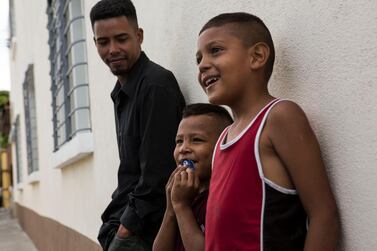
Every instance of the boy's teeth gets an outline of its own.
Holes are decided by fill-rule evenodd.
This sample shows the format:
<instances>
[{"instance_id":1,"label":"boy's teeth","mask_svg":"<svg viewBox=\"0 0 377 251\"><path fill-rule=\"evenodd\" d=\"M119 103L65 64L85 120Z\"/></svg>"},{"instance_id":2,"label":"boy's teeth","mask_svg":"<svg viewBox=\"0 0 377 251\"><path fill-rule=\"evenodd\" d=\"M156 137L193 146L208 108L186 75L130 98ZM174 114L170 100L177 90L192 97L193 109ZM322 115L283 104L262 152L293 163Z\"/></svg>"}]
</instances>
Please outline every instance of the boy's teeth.
<instances>
[{"instance_id":1,"label":"boy's teeth","mask_svg":"<svg viewBox=\"0 0 377 251\"><path fill-rule=\"evenodd\" d=\"M214 77L209 79L206 81L206 84L207 86L214 82L218 80L218 78Z\"/></svg>"}]
</instances>

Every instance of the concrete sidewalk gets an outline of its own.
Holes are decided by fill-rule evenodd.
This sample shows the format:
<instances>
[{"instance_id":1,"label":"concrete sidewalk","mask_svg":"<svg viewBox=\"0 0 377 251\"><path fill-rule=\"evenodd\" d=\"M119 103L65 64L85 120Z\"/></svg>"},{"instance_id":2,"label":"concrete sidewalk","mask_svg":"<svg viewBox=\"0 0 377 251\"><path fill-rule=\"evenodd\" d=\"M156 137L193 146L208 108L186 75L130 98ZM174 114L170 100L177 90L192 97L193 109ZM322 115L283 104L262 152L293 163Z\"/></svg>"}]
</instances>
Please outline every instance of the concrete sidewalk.
<instances>
[{"instance_id":1,"label":"concrete sidewalk","mask_svg":"<svg viewBox=\"0 0 377 251\"><path fill-rule=\"evenodd\" d=\"M37 251L37 250L32 242L26 234L21 228L16 219L11 218L10 211L4 208L0 208L0 250L3 251Z\"/></svg>"}]
</instances>

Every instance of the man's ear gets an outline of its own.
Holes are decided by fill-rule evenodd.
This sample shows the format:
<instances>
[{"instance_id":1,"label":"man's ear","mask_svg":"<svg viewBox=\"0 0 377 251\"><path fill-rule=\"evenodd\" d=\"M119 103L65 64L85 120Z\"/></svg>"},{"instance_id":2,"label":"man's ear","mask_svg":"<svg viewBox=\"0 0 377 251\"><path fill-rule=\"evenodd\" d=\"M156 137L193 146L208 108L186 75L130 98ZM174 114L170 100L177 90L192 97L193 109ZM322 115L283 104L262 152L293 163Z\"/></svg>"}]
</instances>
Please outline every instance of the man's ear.
<instances>
[{"instance_id":1,"label":"man's ear","mask_svg":"<svg viewBox=\"0 0 377 251\"><path fill-rule=\"evenodd\" d=\"M265 43L263 42L259 42L255 44L249 49L250 61L250 67L252 70L256 70L264 67L270 55L270 49L268 45Z\"/></svg>"},{"instance_id":2,"label":"man's ear","mask_svg":"<svg viewBox=\"0 0 377 251\"><path fill-rule=\"evenodd\" d=\"M143 40L143 30L142 28L138 28L136 32L137 39L140 45L142 44Z\"/></svg>"}]
</instances>

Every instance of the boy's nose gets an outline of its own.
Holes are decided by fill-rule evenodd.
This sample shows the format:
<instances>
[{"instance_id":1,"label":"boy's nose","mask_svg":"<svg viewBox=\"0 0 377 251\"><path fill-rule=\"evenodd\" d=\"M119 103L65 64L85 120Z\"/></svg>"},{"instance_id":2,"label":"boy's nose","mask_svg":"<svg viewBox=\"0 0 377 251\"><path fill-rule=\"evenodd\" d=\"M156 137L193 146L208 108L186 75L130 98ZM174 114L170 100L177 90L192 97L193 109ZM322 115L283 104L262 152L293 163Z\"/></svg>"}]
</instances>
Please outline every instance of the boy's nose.
<instances>
[{"instance_id":1,"label":"boy's nose","mask_svg":"<svg viewBox=\"0 0 377 251\"><path fill-rule=\"evenodd\" d=\"M198 65L199 69L200 72L202 73L209 69L210 67L210 65L208 59L206 57L202 57L202 59L200 61Z\"/></svg>"},{"instance_id":2,"label":"boy's nose","mask_svg":"<svg viewBox=\"0 0 377 251\"><path fill-rule=\"evenodd\" d=\"M191 148L190 148L188 143L183 143L180 148L180 153L182 154L191 152Z\"/></svg>"}]
</instances>

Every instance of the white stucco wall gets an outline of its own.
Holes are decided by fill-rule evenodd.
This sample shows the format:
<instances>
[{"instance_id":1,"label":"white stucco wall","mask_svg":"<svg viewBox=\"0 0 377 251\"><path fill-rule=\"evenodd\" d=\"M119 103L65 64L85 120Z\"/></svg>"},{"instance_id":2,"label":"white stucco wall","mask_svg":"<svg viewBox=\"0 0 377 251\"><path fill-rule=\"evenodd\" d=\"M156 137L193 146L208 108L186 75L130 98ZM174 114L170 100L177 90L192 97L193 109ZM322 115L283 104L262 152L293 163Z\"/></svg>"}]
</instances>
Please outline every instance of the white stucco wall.
<instances>
[{"instance_id":1,"label":"white stucco wall","mask_svg":"<svg viewBox=\"0 0 377 251\"><path fill-rule=\"evenodd\" d=\"M189 102L206 101L205 97L199 89L196 79L195 57L197 33L208 19L222 12L245 11L250 12L262 18L271 31L276 46L276 65L270 85L271 93L280 97L292 99L301 105L306 112L320 142L324 158L340 211L342 224L342 238L339 250L374 250L377 244L377 200L374 195L377 191L377 116L376 98L377 59L377 1L308 1L274 1L270 0L248 1L216 1L135 1L138 10L140 23L145 29L145 40L144 47L150 57L164 64L174 71Z\"/></svg>"},{"instance_id":2,"label":"white stucco wall","mask_svg":"<svg viewBox=\"0 0 377 251\"><path fill-rule=\"evenodd\" d=\"M144 29L145 37L143 48L151 59L170 69L175 73L188 103L206 101L206 97L197 84L195 58L197 34L203 24L210 18L222 12L245 11L255 14L263 19L271 31L276 46L276 63L270 86L271 92L277 96L294 100L301 105L306 112L319 139L328 172L340 210L342 225L342 238L339 250L356 251L372 251L377 245L377 199L374 195L377 191L377 125L377 109L375 104L377 68L377 1L363 1L337 0L333 1L321 0L313 1L253 0L228 1L222 0L175 1L171 0L135 0L140 26ZM35 81L37 100L40 171L40 182L33 185L25 184L23 190L16 190L16 199L19 203L74 229L95 240L100 223L99 216L109 201L111 193L115 187L118 161L112 107L110 93L114 83L114 78L99 59L94 48L89 18L87 18L87 32L91 109L94 145L94 155L62 169L53 169L51 165L52 133L50 84L46 25L47 21L45 1L17 0L16 5L17 31L17 49L12 66L12 94L13 114L23 113L22 83L27 64L35 63ZM87 0L85 6L87 15L96 0ZM21 115L21 131L24 139L24 121ZM23 163L26 163L26 149L23 145Z\"/></svg>"}]
</instances>

